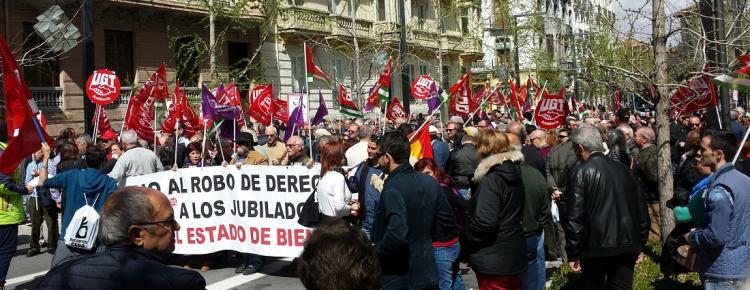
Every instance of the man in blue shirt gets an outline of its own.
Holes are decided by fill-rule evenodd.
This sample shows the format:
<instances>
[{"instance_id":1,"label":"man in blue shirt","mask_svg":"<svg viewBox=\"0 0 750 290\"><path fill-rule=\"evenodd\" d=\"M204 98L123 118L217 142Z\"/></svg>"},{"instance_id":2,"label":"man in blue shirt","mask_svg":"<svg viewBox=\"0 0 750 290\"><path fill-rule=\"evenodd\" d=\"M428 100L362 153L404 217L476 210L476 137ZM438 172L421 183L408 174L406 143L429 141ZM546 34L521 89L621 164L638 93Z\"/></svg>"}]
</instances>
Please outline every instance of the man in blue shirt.
<instances>
[{"instance_id":1,"label":"man in blue shirt","mask_svg":"<svg viewBox=\"0 0 750 290\"><path fill-rule=\"evenodd\" d=\"M31 221L31 234L30 247L27 253L28 257L34 256L40 253L40 243L39 245L41 227L43 220L47 225L47 251L53 255L56 248L59 237L58 226L58 209L55 202L52 198L48 189L42 188L37 188L32 192L27 206ZM42 150L39 150L32 155L32 161L26 166L25 182L27 184L39 175L42 167L42 162L43 154Z\"/></svg>"},{"instance_id":2,"label":"man in blue shirt","mask_svg":"<svg viewBox=\"0 0 750 290\"><path fill-rule=\"evenodd\" d=\"M705 166L710 168L713 174L704 197L705 203L705 225L701 228L684 235L688 242L699 250L699 269L705 289L739 289L741 283L750 276L750 191L750 178L736 170L733 164L726 161L735 155L737 141L731 133L715 131L706 133L702 140L702 156L700 162Z\"/></svg>"}]
</instances>

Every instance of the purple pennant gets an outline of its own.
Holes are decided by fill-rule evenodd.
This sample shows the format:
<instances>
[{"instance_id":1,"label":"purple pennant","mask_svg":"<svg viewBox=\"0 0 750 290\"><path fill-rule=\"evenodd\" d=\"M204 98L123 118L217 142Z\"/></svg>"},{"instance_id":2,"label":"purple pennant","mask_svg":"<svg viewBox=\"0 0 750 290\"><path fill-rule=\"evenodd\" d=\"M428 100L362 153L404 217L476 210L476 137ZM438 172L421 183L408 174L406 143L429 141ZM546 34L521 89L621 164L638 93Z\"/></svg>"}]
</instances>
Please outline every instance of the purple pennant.
<instances>
[{"instance_id":1,"label":"purple pennant","mask_svg":"<svg viewBox=\"0 0 750 290\"><path fill-rule=\"evenodd\" d=\"M430 89L430 93L429 93L427 101L428 109L428 114L432 114L433 111L439 107L440 103L440 99L438 91L435 82L432 82Z\"/></svg>"},{"instance_id":2,"label":"purple pennant","mask_svg":"<svg viewBox=\"0 0 750 290\"><path fill-rule=\"evenodd\" d=\"M205 85L202 85L202 114L204 119L214 120L221 119L229 119L233 120L239 116L241 112L240 112L239 108L233 106L219 105L216 100L215 96L209 91ZM217 94L223 93L224 88L222 83L217 89Z\"/></svg>"},{"instance_id":3,"label":"purple pennant","mask_svg":"<svg viewBox=\"0 0 750 290\"><path fill-rule=\"evenodd\" d=\"M313 119L311 122L313 126L317 125L323 122L324 120L323 118L328 115L328 112L326 104L324 98L322 94L319 89L319 106Z\"/></svg>"},{"instance_id":4,"label":"purple pennant","mask_svg":"<svg viewBox=\"0 0 750 290\"><path fill-rule=\"evenodd\" d=\"M301 128L304 124L304 120L302 112L302 106L301 104L293 110L289 116L287 128L285 131L284 142L286 142L293 134L297 129Z\"/></svg>"}]
</instances>

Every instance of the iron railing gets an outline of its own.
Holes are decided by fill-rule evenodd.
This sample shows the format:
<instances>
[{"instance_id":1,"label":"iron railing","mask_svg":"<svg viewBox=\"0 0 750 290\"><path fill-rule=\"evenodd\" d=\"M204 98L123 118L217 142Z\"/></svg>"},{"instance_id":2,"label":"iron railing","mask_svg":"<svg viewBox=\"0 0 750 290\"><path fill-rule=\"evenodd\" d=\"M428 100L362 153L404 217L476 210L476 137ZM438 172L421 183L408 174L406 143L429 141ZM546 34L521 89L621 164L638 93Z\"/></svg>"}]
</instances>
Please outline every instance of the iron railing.
<instances>
[{"instance_id":1,"label":"iron railing","mask_svg":"<svg viewBox=\"0 0 750 290\"><path fill-rule=\"evenodd\" d=\"M29 88L36 103L39 108L46 108L61 109L62 105L62 87L29 87Z\"/></svg>"}]
</instances>

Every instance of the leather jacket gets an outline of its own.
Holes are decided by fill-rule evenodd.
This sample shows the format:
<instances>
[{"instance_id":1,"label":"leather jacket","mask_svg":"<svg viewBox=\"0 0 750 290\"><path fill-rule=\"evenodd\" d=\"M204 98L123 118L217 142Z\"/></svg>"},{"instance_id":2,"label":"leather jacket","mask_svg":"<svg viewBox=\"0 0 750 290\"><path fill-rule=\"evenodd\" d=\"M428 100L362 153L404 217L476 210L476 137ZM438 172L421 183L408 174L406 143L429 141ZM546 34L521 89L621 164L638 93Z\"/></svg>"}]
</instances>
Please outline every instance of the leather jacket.
<instances>
[{"instance_id":1,"label":"leather jacket","mask_svg":"<svg viewBox=\"0 0 750 290\"><path fill-rule=\"evenodd\" d=\"M576 260L582 257L609 257L627 253L635 253L640 252L647 239L650 223L647 213L645 200L639 191L640 187L636 186L637 180L628 168L621 163L608 158L600 152L595 152L590 155L588 159L571 170L567 184L567 201L568 217L563 223L565 229L567 242L567 252L569 260Z\"/></svg>"}]
</instances>

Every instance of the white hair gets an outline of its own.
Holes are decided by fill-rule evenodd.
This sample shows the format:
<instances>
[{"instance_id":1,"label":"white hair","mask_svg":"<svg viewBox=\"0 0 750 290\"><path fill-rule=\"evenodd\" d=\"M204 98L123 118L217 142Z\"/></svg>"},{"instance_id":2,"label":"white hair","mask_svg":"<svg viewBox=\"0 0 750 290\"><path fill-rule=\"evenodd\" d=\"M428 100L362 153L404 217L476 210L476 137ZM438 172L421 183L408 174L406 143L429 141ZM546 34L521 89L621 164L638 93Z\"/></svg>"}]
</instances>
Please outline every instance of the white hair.
<instances>
[{"instance_id":1,"label":"white hair","mask_svg":"<svg viewBox=\"0 0 750 290\"><path fill-rule=\"evenodd\" d=\"M121 137L121 143L129 145L138 145L138 137L136 132L132 130L126 130L121 132L120 139Z\"/></svg>"},{"instance_id":2,"label":"white hair","mask_svg":"<svg viewBox=\"0 0 750 290\"><path fill-rule=\"evenodd\" d=\"M596 151L604 151L602 137L599 131L593 126L589 124L584 124L574 131L571 139L574 144L578 144L583 146L583 148L591 152Z\"/></svg>"},{"instance_id":3,"label":"white hair","mask_svg":"<svg viewBox=\"0 0 750 290\"><path fill-rule=\"evenodd\" d=\"M619 130L628 138L632 138L634 133L632 127L626 124L620 124L617 128L617 130Z\"/></svg>"}]
</instances>

